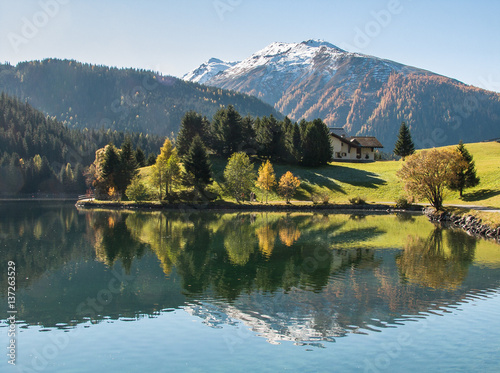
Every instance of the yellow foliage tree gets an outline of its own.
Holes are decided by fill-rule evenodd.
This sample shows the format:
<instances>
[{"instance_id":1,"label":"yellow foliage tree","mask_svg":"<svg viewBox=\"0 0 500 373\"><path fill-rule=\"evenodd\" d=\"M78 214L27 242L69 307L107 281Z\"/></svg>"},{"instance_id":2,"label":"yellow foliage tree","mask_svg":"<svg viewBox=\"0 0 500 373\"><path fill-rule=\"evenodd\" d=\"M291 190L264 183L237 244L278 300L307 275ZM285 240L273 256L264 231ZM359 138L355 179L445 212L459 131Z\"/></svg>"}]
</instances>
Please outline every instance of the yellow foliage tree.
<instances>
[{"instance_id":1,"label":"yellow foliage tree","mask_svg":"<svg viewBox=\"0 0 500 373\"><path fill-rule=\"evenodd\" d=\"M256 183L259 188L264 190L266 198L266 203L268 203L268 194L271 189L276 186L276 179L273 167L270 161L268 160L265 162L263 162L259 169L258 178Z\"/></svg>"},{"instance_id":2,"label":"yellow foliage tree","mask_svg":"<svg viewBox=\"0 0 500 373\"><path fill-rule=\"evenodd\" d=\"M179 164L180 160L175 149L170 141L167 137L161 149L160 154L157 158L155 165L153 165L151 174L153 185L157 186L159 191L159 200L161 201L163 197L163 190L164 188L167 196L171 193L172 187L180 181L181 172Z\"/></svg>"},{"instance_id":3,"label":"yellow foliage tree","mask_svg":"<svg viewBox=\"0 0 500 373\"><path fill-rule=\"evenodd\" d=\"M419 152L410 156L396 175L405 183L405 189L410 196L424 198L428 200L431 205L437 209L441 208L443 203L445 188L450 186L455 180L460 169L464 165L464 161L460 154L455 150L441 149L432 149Z\"/></svg>"},{"instance_id":4,"label":"yellow foliage tree","mask_svg":"<svg viewBox=\"0 0 500 373\"><path fill-rule=\"evenodd\" d=\"M300 180L296 177L288 170L280 179L278 187L278 194L286 200L286 203L289 203L290 199L295 195L296 191L300 185Z\"/></svg>"}]
</instances>

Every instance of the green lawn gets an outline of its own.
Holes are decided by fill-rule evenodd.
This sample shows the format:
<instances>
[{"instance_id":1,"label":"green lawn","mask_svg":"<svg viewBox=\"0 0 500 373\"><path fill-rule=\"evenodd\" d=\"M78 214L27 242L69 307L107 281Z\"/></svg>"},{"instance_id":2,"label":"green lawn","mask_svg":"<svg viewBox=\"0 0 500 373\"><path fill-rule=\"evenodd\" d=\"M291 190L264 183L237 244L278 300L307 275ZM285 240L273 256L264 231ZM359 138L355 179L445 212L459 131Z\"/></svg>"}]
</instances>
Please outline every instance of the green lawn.
<instances>
[{"instance_id":1,"label":"green lawn","mask_svg":"<svg viewBox=\"0 0 500 373\"><path fill-rule=\"evenodd\" d=\"M393 202L400 196L404 195L402 184L396 176L396 172L400 169L402 161L379 161L371 163L356 163L334 162L325 167L314 168L274 164L274 169L278 180L286 171L290 171L302 181L295 200L310 201L313 194L328 194L330 202L341 203L348 203L349 198L357 196L363 197L367 202ZM481 181L477 187L465 190L463 199L459 198L458 192L449 192L445 200L445 204L477 205L495 207L500 207L500 143L495 142L466 144L467 149L473 155L477 171ZM222 181L223 170L227 162L219 158L212 158L212 164L215 180ZM140 170L141 176L147 176L150 172L150 168L146 167ZM276 201L281 199L272 192L269 196L269 201ZM262 200L264 196L259 190L255 189L258 200ZM261 163L257 163L255 168L256 172ZM226 199L231 199L227 196L222 196Z\"/></svg>"}]
</instances>

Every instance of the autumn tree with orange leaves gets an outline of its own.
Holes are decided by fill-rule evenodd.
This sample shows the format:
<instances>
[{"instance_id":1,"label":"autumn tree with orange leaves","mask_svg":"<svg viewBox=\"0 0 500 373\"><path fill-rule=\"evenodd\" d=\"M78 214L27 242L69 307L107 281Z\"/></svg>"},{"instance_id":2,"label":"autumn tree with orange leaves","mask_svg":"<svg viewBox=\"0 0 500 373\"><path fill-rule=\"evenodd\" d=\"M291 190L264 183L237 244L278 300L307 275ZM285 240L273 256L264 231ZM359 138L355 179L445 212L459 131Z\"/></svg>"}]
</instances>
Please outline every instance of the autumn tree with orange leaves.
<instances>
[{"instance_id":1,"label":"autumn tree with orange leaves","mask_svg":"<svg viewBox=\"0 0 500 373\"><path fill-rule=\"evenodd\" d=\"M286 200L286 203L289 203L290 199L295 195L296 191L300 185L300 180L296 177L288 170L280 179L278 187L278 194Z\"/></svg>"}]
</instances>

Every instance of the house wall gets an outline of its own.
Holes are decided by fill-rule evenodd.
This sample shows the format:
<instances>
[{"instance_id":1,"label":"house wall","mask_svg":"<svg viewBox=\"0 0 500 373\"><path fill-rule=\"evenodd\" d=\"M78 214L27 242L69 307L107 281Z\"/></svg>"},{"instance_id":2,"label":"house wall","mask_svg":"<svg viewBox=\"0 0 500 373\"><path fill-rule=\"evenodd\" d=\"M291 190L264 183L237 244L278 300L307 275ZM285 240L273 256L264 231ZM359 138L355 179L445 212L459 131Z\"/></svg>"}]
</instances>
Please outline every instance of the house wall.
<instances>
[{"instance_id":1,"label":"house wall","mask_svg":"<svg viewBox=\"0 0 500 373\"><path fill-rule=\"evenodd\" d=\"M347 144L332 136L331 141L333 149L333 160L342 161L374 161L374 150L371 148L360 148L360 156L358 159L358 148L351 147Z\"/></svg>"}]
</instances>

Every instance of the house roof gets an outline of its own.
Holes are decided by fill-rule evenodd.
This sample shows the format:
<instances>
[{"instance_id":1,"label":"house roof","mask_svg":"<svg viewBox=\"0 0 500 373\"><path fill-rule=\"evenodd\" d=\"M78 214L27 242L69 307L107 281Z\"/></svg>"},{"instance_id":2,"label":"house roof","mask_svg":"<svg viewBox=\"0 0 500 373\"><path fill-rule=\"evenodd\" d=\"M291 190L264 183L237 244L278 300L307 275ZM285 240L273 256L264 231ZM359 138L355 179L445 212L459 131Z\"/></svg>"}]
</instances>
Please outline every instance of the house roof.
<instances>
[{"instance_id":1,"label":"house roof","mask_svg":"<svg viewBox=\"0 0 500 373\"><path fill-rule=\"evenodd\" d=\"M355 137L350 137L349 140L351 143L355 142L359 144L360 147L379 148L383 148L383 145L375 138L377 137L367 136L353 136Z\"/></svg>"},{"instance_id":2,"label":"house roof","mask_svg":"<svg viewBox=\"0 0 500 373\"><path fill-rule=\"evenodd\" d=\"M343 127L329 127L330 132L337 135L337 136L344 137L348 137L347 133L346 132Z\"/></svg>"},{"instance_id":3,"label":"house roof","mask_svg":"<svg viewBox=\"0 0 500 373\"><path fill-rule=\"evenodd\" d=\"M345 136L338 136L335 132L331 132L331 136L338 138L341 141L347 144L356 148L383 148L383 146L375 137L369 136L351 136L353 137Z\"/></svg>"}]
</instances>

